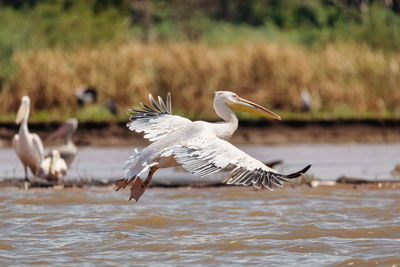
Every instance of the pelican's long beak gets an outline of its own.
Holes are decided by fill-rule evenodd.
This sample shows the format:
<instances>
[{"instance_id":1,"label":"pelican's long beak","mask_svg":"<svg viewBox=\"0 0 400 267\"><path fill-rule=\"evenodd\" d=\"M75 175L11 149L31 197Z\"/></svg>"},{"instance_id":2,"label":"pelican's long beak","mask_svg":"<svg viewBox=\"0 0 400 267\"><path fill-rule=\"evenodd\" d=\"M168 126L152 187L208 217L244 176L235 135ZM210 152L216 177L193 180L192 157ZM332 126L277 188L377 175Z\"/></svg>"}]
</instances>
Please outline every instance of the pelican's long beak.
<instances>
[{"instance_id":1,"label":"pelican's long beak","mask_svg":"<svg viewBox=\"0 0 400 267\"><path fill-rule=\"evenodd\" d=\"M55 157L51 156L49 166L49 174L51 174L52 176L53 172L53 168L54 158Z\"/></svg>"},{"instance_id":2,"label":"pelican's long beak","mask_svg":"<svg viewBox=\"0 0 400 267\"><path fill-rule=\"evenodd\" d=\"M21 105L18 110L15 122L16 124L20 124L26 113L28 109L28 106L25 104L21 104Z\"/></svg>"},{"instance_id":3,"label":"pelican's long beak","mask_svg":"<svg viewBox=\"0 0 400 267\"><path fill-rule=\"evenodd\" d=\"M246 112L249 113L265 117L270 118L281 120L280 116L265 108L261 106L243 98L239 97L237 102L233 104L228 104L233 110Z\"/></svg>"}]
</instances>

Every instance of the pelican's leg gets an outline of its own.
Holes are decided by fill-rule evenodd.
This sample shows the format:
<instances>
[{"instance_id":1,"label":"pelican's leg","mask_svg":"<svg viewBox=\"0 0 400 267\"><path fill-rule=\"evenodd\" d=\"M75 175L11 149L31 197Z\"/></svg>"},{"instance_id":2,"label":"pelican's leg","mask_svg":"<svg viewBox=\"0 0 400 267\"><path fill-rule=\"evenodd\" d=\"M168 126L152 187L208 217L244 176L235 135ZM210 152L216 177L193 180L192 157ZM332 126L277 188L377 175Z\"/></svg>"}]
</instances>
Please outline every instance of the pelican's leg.
<instances>
[{"instance_id":1,"label":"pelican's leg","mask_svg":"<svg viewBox=\"0 0 400 267\"><path fill-rule=\"evenodd\" d=\"M37 168L35 172L34 180L35 182L38 178L39 171Z\"/></svg>"},{"instance_id":2,"label":"pelican's leg","mask_svg":"<svg viewBox=\"0 0 400 267\"><path fill-rule=\"evenodd\" d=\"M146 179L143 183L139 176L137 178L131 188L131 190L130 201L133 197L137 202L141 196L149 185L153 175L158 169L158 167L156 166L154 166L150 168L148 175Z\"/></svg>"},{"instance_id":3,"label":"pelican's leg","mask_svg":"<svg viewBox=\"0 0 400 267\"><path fill-rule=\"evenodd\" d=\"M26 182L29 182L28 175L27 167L28 166L24 165L25 179Z\"/></svg>"}]
</instances>

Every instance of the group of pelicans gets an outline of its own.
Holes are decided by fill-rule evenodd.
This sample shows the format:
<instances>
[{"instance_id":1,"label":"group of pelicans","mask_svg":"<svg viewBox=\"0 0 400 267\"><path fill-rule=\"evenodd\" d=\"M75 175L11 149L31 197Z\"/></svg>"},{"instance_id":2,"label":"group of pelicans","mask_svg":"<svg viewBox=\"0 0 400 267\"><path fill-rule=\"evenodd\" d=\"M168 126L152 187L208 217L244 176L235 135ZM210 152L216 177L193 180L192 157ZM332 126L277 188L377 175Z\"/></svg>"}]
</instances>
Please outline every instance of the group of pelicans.
<instances>
[{"instance_id":1,"label":"group of pelicans","mask_svg":"<svg viewBox=\"0 0 400 267\"><path fill-rule=\"evenodd\" d=\"M127 126L131 130L138 133L143 133L145 138L152 143L140 151L138 151L128 159L125 169L125 178L116 181L117 190L130 186L130 199L134 198L137 201L149 185L153 175L158 169L180 166L187 171L199 177L222 171L229 172L224 182L228 184L243 185L252 185L257 188L267 188L272 190L273 185L280 187L307 172L311 165L307 166L300 171L286 175L278 172L260 161L243 152L228 141L238 126L238 120L234 111L241 111L261 116L281 120L280 116L261 106L243 98L232 92L224 91L215 92L213 107L216 113L223 121L212 123L201 121L192 121L186 118L172 114L171 96L169 93L165 102L158 96L158 103L150 93L149 98L150 105L142 104L130 110L130 121ZM50 139L65 134L65 145L52 150L45 155L43 145L38 135L30 133L28 129L28 121L30 106L30 100L28 96L24 96L16 118L16 123L21 125L18 134L14 136L13 146L24 167L26 181L28 177L27 167L31 170L36 178L40 177L52 181L60 180L64 176L76 153L77 149L72 142L71 138L77 127L77 119L71 119L55 133L50 135ZM146 179L141 179L147 173Z\"/></svg>"},{"instance_id":2,"label":"group of pelicans","mask_svg":"<svg viewBox=\"0 0 400 267\"><path fill-rule=\"evenodd\" d=\"M29 132L28 125L28 121L30 110L30 98L27 96L23 96L20 105L15 122L20 125L18 133L13 138L12 145L18 157L23 165L25 174L25 180L29 182L28 175L28 167L31 171L35 180L38 178L42 178L52 182L60 181L66 174L77 152L77 148L72 141L72 137L78 126L78 122L75 118L70 119L56 131L51 134L47 137L47 140L54 140L61 137L64 137L64 145L55 148L51 148L47 153L40 138L37 134Z\"/></svg>"}]
</instances>

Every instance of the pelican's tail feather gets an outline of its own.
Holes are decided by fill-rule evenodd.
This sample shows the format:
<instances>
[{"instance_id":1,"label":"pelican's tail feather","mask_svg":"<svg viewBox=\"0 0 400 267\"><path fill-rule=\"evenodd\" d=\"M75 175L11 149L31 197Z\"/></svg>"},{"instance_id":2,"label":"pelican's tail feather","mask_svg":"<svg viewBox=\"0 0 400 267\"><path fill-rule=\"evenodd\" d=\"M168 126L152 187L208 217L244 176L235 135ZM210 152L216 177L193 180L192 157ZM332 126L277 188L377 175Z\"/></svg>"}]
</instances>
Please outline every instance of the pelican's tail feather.
<instances>
[{"instance_id":1,"label":"pelican's tail feather","mask_svg":"<svg viewBox=\"0 0 400 267\"><path fill-rule=\"evenodd\" d=\"M129 157L129 158L126 163L124 168L125 170L125 178L116 181L117 190L121 189L119 188L124 188L133 182L134 183L135 183L137 179L141 179L139 177L144 173L146 172L152 167L158 164L158 162L156 162L149 160L153 157L147 157L137 149L135 149L135 153Z\"/></svg>"}]
</instances>

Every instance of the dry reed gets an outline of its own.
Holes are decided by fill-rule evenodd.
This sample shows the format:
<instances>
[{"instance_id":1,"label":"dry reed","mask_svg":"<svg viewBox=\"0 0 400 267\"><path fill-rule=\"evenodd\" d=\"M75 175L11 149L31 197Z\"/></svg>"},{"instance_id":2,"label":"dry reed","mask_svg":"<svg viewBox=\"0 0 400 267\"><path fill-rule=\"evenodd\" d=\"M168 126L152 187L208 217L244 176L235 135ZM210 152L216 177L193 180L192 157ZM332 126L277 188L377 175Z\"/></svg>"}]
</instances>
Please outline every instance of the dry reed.
<instances>
[{"instance_id":1,"label":"dry reed","mask_svg":"<svg viewBox=\"0 0 400 267\"><path fill-rule=\"evenodd\" d=\"M282 44L261 42L236 44L229 46L212 46L196 43L161 43L144 44L136 42L91 48L82 48L70 51L57 49L22 52L15 52L14 59L18 72L10 82L4 84L0 96L0 113L15 112L19 104L21 95L30 95L35 109L70 111L76 108L74 89L84 84L94 86L98 89L101 101L107 98L113 99L122 110L144 100L149 92L164 97L169 90L172 94L175 110L190 112L185 114L193 116L212 116L211 101L214 90L229 90L234 91L267 107L291 111L300 110L300 90L307 89L313 97L316 111L334 111L337 106L346 105L354 112L383 112L392 111L399 112L400 94L400 53L390 54L372 50L366 46L354 44L335 44L316 51L311 51L304 48Z\"/></svg>"}]
</instances>

